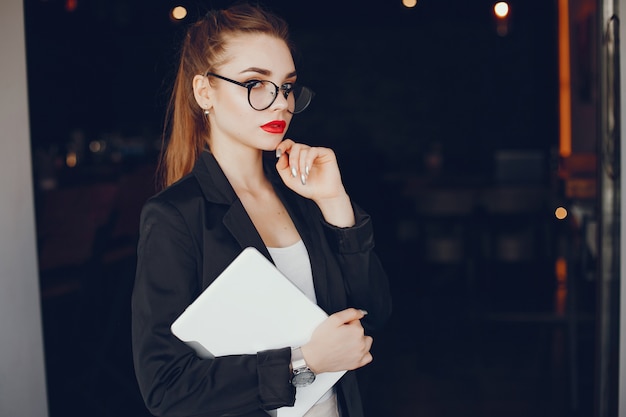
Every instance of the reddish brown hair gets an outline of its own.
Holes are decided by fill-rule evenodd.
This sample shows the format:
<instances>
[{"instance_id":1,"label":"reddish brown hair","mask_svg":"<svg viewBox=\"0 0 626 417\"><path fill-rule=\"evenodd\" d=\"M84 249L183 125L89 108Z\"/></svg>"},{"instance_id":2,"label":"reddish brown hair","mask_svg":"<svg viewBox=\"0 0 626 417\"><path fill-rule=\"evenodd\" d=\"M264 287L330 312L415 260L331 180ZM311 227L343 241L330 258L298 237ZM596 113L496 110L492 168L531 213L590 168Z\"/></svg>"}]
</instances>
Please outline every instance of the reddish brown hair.
<instances>
[{"instance_id":1,"label":"reddish brown hair","mask_svg":"<svg viewBox=\"0 0 626 417\"><path fill-rule=\"evenodd\" d=\"M159 168L162 185L168 186L190 172L200 154L208 144L209 128L208 119L195 100L192 85L194 76L214 70L221 62L228 36L253 33L267 34L284 40L291 49L287 25L284 20L258 6L242 3L224 10L210 11L201 19L189 27L181 48L179 65L167 111L164 140L169 136L167 143L162 152Z\"/></svg>"}]
</instances>

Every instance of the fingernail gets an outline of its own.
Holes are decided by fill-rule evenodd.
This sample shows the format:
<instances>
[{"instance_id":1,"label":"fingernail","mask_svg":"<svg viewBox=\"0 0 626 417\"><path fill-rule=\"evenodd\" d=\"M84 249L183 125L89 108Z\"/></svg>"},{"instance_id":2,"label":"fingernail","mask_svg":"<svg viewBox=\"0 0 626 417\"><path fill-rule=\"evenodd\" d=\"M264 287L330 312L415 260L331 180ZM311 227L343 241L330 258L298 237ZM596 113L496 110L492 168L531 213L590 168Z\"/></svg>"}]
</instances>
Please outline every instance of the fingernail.
<instances>
[{"instance_id":1,"label":"fingernail","mask_svg":"<svg viewBox=\"0 0 626 417\"><path fill-rule=\"evenodd\" d=\"M302 185L306 185L306 179L305 175L301 175L301 181Z\"/></svg>"},{"instance_id":2,"label":"fingernail","mask_svg":"<svg viewBox=\"0 0 626 417\"><path fill-rule=\"evenodd\" d=\"M309 175L309 171L310 171L308 164L306 167L305 165L305 175L307 176Z\"/></svg>"},{"instance_id":3,"label":"fingernail","mask_svg":"<svg viewBox=\"0 0 626 417\"><path fill-rule=\"evenodd\" d=\"M275 154L276 154L276 158L280 158L282 154L282 150L279 148L277 148Z\"/></svg>"},{"instance_id":4,"label":"fingernail","mask_svg":"<svg viewBox=\"0 0 626 417\"><path fill-rule=\"evenodd\" d=\"M361 309L360 311L361 311L364 316L368 314L368 311L366 310Z\"/></svg>"},{"instance_id":5,"label":"fingernail","mask_svg":"<svg viewBox=\"0 0 626 417\"><path fill-rule=\"evenodd\" d=\"M297 177L297 171L295 167L292 167L291 171L292 175L294 178Z\"/></svg>"}]
</instances>

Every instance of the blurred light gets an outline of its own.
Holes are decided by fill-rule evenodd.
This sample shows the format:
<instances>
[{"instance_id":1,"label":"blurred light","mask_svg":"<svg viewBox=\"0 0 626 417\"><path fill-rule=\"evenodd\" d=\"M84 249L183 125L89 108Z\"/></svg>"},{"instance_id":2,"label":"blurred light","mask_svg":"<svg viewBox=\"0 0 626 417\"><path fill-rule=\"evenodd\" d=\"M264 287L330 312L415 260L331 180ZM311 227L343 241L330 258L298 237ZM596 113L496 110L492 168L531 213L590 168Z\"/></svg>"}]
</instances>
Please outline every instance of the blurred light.
<instances>
[{"instance_id":1,"label":"blurred light","mask_svg":"<svg viewBox=\"0 0 626 417\"><path fill-rule=\"evenodd\" d=\"M560 220L562 220L566 218L568 214L567 210L563 207L558 207L555 211L555 217Z\"/></svg>"},{"instance_id":2,"label":"blurred light","mask_svg":"<svg viewBox=\"0 0 626 417\"><path fill-rule=\"evenodd\" d=\"M499 2L494 5L494 12L498 18L505 18L508 16L509 12L509 5L505 2Z\"/></svg>"},{"instance_id":3,"label":"blurred light","mask_svg":"<svg viewBox=\"0 0 626 417\"><path fill-rule=\"evenodd\" d=\"M502 37L507 36L510 30L510 24L509 20L510 16L510 10L509 6L507 2L498 2L493 6L493 11L495 19L496 29L497 34Z\"/></svg>"},{"instance_id":4,"label":"blurred light","mask_svg":"<svg viewBox=\"0 0 626 417\"><path fill-rule=\"evenodd\" d=\"M559 155L563 158L570 157L572 152L572 95L571 66L570 23L569 0L558 0L558 48L559 94Z\"/></svg>"},{"instance_id":5,"label":"blurred light","mask_svg":"<svg viewBox=\"0 0 626 417\"><path fill-rule=\"evenodd\" d=\"M555 273L557 280L558 283L564 283L566 282L567 274L567 263L565 258L563 257L558 257L555 264Z\"/></svg>"},{"instance_id":6,"label":"blurred light","mask_svg":"<svg viewBox=\"0 0 626 417\"><path fill-rule=\"evenodd\" d=\"M412 8L416 6L417 4L417 0L402 0L403 7L404 6L408 8Z\"/></svg>"},{"instance_id":7,"label":"blurred light","mask_svg":"<svg viewBox=\"0 0 626 417\"><path fill-rule=\"evenodd\" d=\"M65 3L65 7L66 11L71 12L75 11L77 7L78 0L66 0Z\"/></svg>"},{"instance_id":8,"label":"blurred light","mask_svg":"<svg viewBox=\"0 0 626 417\"><path fill-rule=\"evenodd\" d=\"M175 6L171 11L171 17L176 20L180 20L184 19L187 15L187 11L185 7L181 6Z\"/></svg>"},{"instance_id":9,"label":"blurred light","mask_svg":"<svg viewBox=\"0 0 626 417\"><path fill-rule=\"evenodd\" d=\"M555 296L555 311L558 315L562 315L565 313L567 300L567 262L564 257L560 257L556 259L555 266L555 273L556 277L557 285Z\"/></svg>"},{"instance_id":10,"label":"blurred light","mask_svg":"<svg viewBox=\"0 0 626 417\"><path fill-rule=\"evenodd\" d=\"M95 140L90 142L89 147L89 148L92 153L96 153L103 152L106 148L106 142L102 141Z\"/></svg>"},{"instance_id":11,"label":"blurred light","mask_svg":"<svg viewBox=\"0 0 626 417\"><path fill-rule=\"evenodd\" d=\"M97 141L93 141L89 143L89 148L91 152L96 153L100 151L101 149L100 143Z\"/></svg>"},{"instance_id":12,"label":"blurred light","mask_svg":"<svg viewBox=\"0 0 626 417\"><path fill-rule=\"evenodd\" d=\"M70 151L66 156L66 165L70 168L74 168L77 164L77 156L76 152Z\"/></svg>"}]
</instances>

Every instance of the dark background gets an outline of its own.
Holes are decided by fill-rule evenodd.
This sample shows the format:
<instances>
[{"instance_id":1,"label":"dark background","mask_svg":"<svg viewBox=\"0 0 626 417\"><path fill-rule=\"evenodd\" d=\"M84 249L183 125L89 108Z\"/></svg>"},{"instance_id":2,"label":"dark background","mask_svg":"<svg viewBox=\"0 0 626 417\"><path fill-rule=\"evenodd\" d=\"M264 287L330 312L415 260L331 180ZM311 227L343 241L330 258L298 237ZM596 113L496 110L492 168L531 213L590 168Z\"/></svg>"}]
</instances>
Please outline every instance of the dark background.
<instances>
[{"instance_id":1,"label":"dark background","mask_svg":"<svg viewBox=\"0 0 626 417\"><path fill-rule=\"evenodd\" d=\"M463 172L481 170L478 161L488 162L494 149L511 148L549 149L556 147L557 85L556 11L553 2L537 0L513 3L508 36L497 36L491 1L443 1L421 0L415 9L405 9L399 1L359 2L265 2L289 21L298 52L297 62L300 78L318 93L309 112L296 118L291 133L313 143L324 142L342 150L371 149L400 168L414 170L431 144L439 143L453 160L451 167ZM68 13L62 0L26 0L29 77L33 144L65 143L75 130L81 130L89 141L112 135L159 137L177 55L177 48L186 21L193 20L211 7L222 7L229 2L188 2L189 16L184 23L172 23L167 12L176 2L78 0L76 10Z\"/></svg>"},{"instance_id":2,"label":"dark background","mask_svg":"<svg viewBox=\"0 0 626 417\"><path fill-rule=\"evenodd\" d=\"M557 34L556 2L543 0L512 1L507 35L498 34L490 0L420 0L414 9L405 9L399 1L268 1L264 4L288 20L297 49L296 62L300 81L317 92L310 109L294 118L288 135L303 142L335 148L349 193L374 216L378 252L389 272L395 304L394 315L387 329L375 338L375 362L360 372L368 416L560 416L589 413L593 398L593 320L572 332L572 289L587 295L577 301L579 315L593 316L593 286L579 274L570 274L567 292L555 271L556 260L566 256L577 236L551 213L565 199L557 177L558 119ZM154 192L154 169L160 147L164 113L176 65L177 49L186 24L211 9L230 4L224 1L25 0L28 78L46 354L51 417L78 415L107 416L146 415L134 381L129 344L129 300L135 265L136 224L142 203ZM188 7L189 15L183 23L170 20L169 10L180 3Z\"/></svg>"}]
</instances>

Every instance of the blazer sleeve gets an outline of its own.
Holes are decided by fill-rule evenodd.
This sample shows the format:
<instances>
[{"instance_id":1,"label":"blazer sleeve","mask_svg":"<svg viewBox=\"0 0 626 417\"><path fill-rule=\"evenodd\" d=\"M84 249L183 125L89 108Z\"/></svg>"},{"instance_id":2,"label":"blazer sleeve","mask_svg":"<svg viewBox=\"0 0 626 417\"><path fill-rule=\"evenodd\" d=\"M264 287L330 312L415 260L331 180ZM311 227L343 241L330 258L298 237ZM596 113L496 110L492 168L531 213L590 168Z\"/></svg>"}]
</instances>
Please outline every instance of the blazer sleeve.
<instances>
[{"instance_id":1,"label":"blazer sleeve","mask_svg":"<svg viewBox=\"0 0 626 417\"><path fill-rule=\"evenodd\" d=\"M173 204L158 198L154 198L145 205L141 215L137 270L132 298L132 342L135 371L141 393L150 412L158 416L193 416L256 415L261 410L294 405L296 391L289 382L290 348L260 352L255 355L235 355L202 360L187 346L171 333L170 325L198 295L202 260L202 247L191 231L190 224Z\"/></svg>"},{"instance_id":2,"label":"blazer sleeve","mask_svg":"<svg viewBox=\"0 0 626 417\"><path fill-rule=\"evenodd\" d=\"M348 300L350 306L368 311L368 314L362 321L364 327L369 333L378 330L387 322L391 314L392 302L387 274L375 252L374 235L371 217L357 205L353 204L356 222L354 226L346 228L336 227L322 220L327 240L338 261Z\"/></svg>"}]
</instances>

